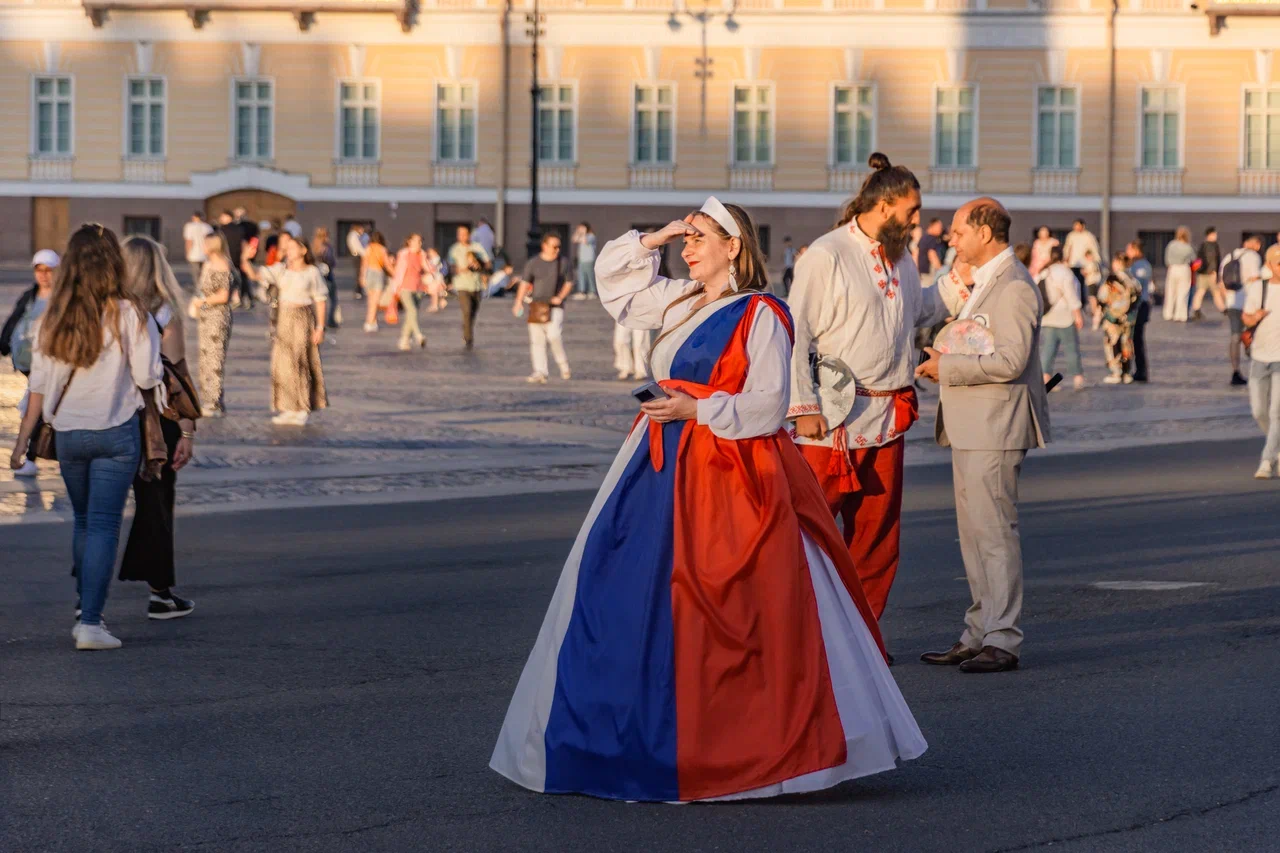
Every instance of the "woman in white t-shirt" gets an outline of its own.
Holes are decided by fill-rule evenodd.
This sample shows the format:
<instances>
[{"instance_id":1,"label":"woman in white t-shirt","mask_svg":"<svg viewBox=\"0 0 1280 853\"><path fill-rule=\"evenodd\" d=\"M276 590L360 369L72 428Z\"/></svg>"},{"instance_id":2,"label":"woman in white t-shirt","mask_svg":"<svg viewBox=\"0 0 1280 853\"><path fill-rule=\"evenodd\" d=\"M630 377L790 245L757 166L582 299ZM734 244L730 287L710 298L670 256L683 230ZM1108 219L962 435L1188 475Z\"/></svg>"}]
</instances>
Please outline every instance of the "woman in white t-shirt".
<instances>
[{"instance_id":1,"label":"woman in white t-shirt","mask_svg":"<svg viewBox=\"0 0 1280 853\"><path fill-rule=\"evenodd\" d=\"M82 225L71 237L36 339L30 382L30 403L22 421L9 464L20 467L40 415L57 431L57 456L74 514L73 567L77 582L79 620L73 631L77 649L115 649L122 645L102 624L102 611L111 581L125 502L142 454L138 411L144 406L141 391L157 387L163 378L159 334L144 305L124 288L125 268L116 235L99 224Z\"/></svg>"},{"instance_id":2,"label":"woman in white t-shirt","mask_svg":"<svg viewBox=\"0 0 1280 853\"><path fill-rule=\"evenodd\" d=\"M328 288L307 244L292 237L285 232L280 235L279 250L282 261L273 265L249 270L250 277L261 285L276 288L279 309L271 358L272 408L279 413L272 419L274 424L304 426L312 411L327 407L327 401L319 348L325 337L325 317Z\"/></svg>"},{"instance_id":3,"label":"woman in white t-shirt","mask_svg":"<svg viewBox=\"0 0 1280 853\"><path fill-rule=\"evenodd\" d=\"M1280 319L1276 318L1280 305L1280 244L1269 247L1265 256L1265 277L1251 282L1243 288L1244 302L1242 322L1246 329L1252 329L1251 360L1248 379L1252 414L1266 438L1259 467L1255 474L1256 479L1271 479L1277 475L1280 464Z\"/></svg>"},{"instance_id":4,"label":"woman in white t-shirt","mask_svg":"<svg viewBox=\"0 0 1280 853\"><path fill-rule=\"evenodd\" d=\"M1064 262L1061 247L1055 246L1050 249L1048 266L1045 272L1043 283L1046 300L1041 332L1041 362L1045 381L1050 380L1059 347L1064 351L1068 369L1074 377L1073 384L1077 390L1085 385L1079 347L1078 332L1083 326L1082 304L1079 295L1078 281L1072 271Z\"/></svg>"},{"instance_id":5,"label":"woman in white t-shirt","mask_svg":"<svg viewBox=\"0 0 1280 853\"><path fill-rule=\"evenodd\" d=\"M166 620L187 615L193 610L193 603L176 595L172 589L175 583L174 510L177 473L192 459L196 422L186 418L172 419L162 413L159 423L169 457L157 478L146 479L136 475L133 482L135 510L119 571L121 581L146 581L150 588L148 619ZM125 288L149 310L161 332L160 352L175 371L190 379L186 361L183 315L183 294L161 246L149 237L137 235L125 240L122 247L126 271Z\"/></svg>"}]
</instances>

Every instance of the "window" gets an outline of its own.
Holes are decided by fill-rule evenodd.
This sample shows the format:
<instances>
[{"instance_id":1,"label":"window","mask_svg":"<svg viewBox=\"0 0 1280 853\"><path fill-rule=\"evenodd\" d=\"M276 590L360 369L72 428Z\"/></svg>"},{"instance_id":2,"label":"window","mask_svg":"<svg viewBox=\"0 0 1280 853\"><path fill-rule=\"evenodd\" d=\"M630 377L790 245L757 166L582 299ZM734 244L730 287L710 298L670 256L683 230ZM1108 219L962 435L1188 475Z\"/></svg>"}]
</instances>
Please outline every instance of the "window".
<instances>
[{"instance_id":1,"label":"window","mask_svg":"<svg viewBox=\"0 0 1280 853\"><path fill-rule=\"evenodd\" d=\"M73 94L71 78L66 76L42 76L34 79L35 122L34 135L34 154L49 156L69 156L72 152L73 119L72 114Z\"/></svg>"},{"instance_id":2,"label":"window","mask_svg":"<svg viewBox=\"0 0 1280 853\"><path fill-rule=\"evenodd\" d=\"M1280 89L1270 90L1252 89L1245 92L1245 168L1250 169L1280 169Z\"/></svg>"},{"instance_id":3,"label":"window","mask_svg":"<svg viewBox=\"0 0 1280 853\"><path fill-rule=\"evenodd\" d=\"M734 86L734 116L733 120L734 162L740 165L772 165L773 119L773 88L769 85Z\"/></svg>"},{"instance_id":4,"label":"window","mask_svg":"<svg viewBox=\"0 0 1280 853\"><path fill-rule=\"evenodd\" d=\"M641 84L634 87L634 123L633 162L637 164L656 165L671 165L674 161L674 90L672 86L663 84Z\"/></svg>"},{"instance_id":5,"label":"window","mask_svg":"<svg viewBox=\"0 0 1280 853\"><path fill-rule=\"evenodd\" d=\"M127 157L163 157L165 137L165 83L163 79L151 77L132 77L127 79Z\"/></svg>"},{"instance_id":6,"label":"window","mask_svg":"<svg viewBox=\"0 0 1280 853\"><path fill-rule=\"evenodd\" d=\"M973 167L975 163L975 138L976 134L975 91L972 87L939 88L936 93L935 144L934 165L938 167Z\"/></svg>"},{"instance_id":7,"label":"window","mask_svg":"<svg viewBox=\"0 0 1280 853\"><path fill-rule=\"evenodd\" d=\"M1165 251L1169 243L1173 242L1175 235L1175 231L1139 231L1137 237L1142 243L1144 257L1155 267L1163 267L1164 263Z\"/></svg>"},{"instance_id":8,"label":"window","mask_svg":"<svg viewBox=\"0 0 1280 853\"><path fill-rule=\"evenodd\" d=\"M571 163L575 161L575 87L571 84L553 84L540 87L538 113L538 154L540 162Z\"/></svg>"},{"instance_id":9,"label":"window","mask_svg":"<svg viewBox=\"0 0 1280 853\"><path fill-rule=\"evenodd\" d=\"M270 80L238 80L234 84L235 109L234 118L234 153L237 158L266 160L272 158L273 148L273 85Z\"/></svg>"},{"instance_id":10,"label":"window","mask_svg":"<svg viewBox=\"0 0 1280 853\"><path fill-rule=\"evenodd\" d=\"M140 235L149 237L157 241L160 241L161 223L159 217L137 216L124 216L124 236Z\"/></svg>"},{"instance_id":11,"label":"window","mask_svg":"<svg viewBox=\"0 0 1280 853\"><path fill-rule=\"evenodd\" d=\"M1078 94L1074 87L1039 87L1037 113L1037 167L1043 169L1071 169L1077 166L1077 146L1076 141L1078 106Z\"/></svg>"},{"instance_id":12,"label":"window","mask_svg":"<svg viewBox=\"0 0 1280 853\"><path fill-rule=\"evenodd\" d=\"M476 125L477 105L476 86L466 83L439 83L437 87L437 160L441 162L474 162L476 155Z\"/></svg>"},{"instance_id":13,"label":"window","mask_svg":"<svg viewBox=\"0 0 1280 853\"><path fill-rule=\"evenodd\" d=\"M376 161L379 155L380 89L377 81L356 81L344 81L339 84L340 158L344 160Z\"/></svg>"},{"instance_id":14,"label":"window","mask_svg":"<svg viewBox=\"0 0 1280 853\"><path fill-rule=\"evenodd\" d=\"M833 137L834 166L861 166L866 163L873 149L875 109L874 90L869 86L836 86L834 90Z\"/></svg>"},{"instance_id":15,"label":"window","mask_svg":"<svg viewBox=\"0 0 1280 853\"><path fill-rule=\"evenodd\" d=\"M1146 169L1175 168L1180 165L1180 91L1175 87L1143 87L1141 94L1142 124L1141 129L1141 166Z\"/></svg>"},{"instance_id":16,"label":"window","mask_svg":"<svg viewBox=\"0 0 1280 853\"><path fill-rule=\"evenodd\" d=\"M771 226L767 225L757 225L757 237L759 246L762 254L768 262L770 258L771 251Z\"/></svg>"}]
</instances>

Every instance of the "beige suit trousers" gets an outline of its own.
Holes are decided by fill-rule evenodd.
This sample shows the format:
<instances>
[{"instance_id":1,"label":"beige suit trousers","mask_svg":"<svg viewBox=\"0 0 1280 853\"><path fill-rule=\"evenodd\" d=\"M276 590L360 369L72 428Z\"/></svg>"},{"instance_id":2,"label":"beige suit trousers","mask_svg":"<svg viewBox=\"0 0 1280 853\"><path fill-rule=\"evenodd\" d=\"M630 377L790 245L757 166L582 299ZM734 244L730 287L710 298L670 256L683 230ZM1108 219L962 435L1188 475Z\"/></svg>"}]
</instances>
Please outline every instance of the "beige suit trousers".
<instances>
[{"instance_id":1,"label":"beige suit trousers","mask_svg":"<svg viewBox=\"0 0 1280 853\"><path fill-rule=\"evenodd\" d=\"M953 448L953 477L961 551L973 602L965 617L966 628L959 641L975 651L988 644L1019 656L1023 635L1019 622L1023 599L1023 570L1017 508L1019 476L1026 450L962 450Z\"/></svg>"}]
</instances>

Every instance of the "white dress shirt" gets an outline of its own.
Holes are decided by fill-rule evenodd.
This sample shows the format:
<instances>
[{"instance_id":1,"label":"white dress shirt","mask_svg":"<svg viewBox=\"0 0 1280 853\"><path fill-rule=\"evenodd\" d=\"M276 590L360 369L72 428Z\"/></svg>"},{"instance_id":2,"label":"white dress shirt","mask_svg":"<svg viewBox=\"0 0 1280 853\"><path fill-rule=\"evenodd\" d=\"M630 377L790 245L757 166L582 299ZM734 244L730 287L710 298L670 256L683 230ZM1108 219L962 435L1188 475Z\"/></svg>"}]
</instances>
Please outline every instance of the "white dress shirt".
<instances>
[{"instance_id":1,"label":"white dress shirt","mask_svg":"<svg viewBox=\"0 0 1280 853\"><path fill-rule=\"evenodd\" d=\"M968 319L973 311L973 307L979 300L982 294L991 283L999 269L1001 269L1004 263L1013 256L1013 247L1008 247L980 267L974 269L972 274L974 283L971 292L970 298L966 301L957 319Z\"/></svg>"}]
</instances>

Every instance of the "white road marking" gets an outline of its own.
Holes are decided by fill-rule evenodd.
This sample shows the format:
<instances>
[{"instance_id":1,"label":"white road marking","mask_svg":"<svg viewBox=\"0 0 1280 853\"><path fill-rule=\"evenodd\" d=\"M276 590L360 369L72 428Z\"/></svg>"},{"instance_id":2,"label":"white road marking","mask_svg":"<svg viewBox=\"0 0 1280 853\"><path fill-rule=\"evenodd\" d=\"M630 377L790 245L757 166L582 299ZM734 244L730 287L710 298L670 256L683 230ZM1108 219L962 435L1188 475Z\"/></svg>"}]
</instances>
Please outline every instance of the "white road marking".
<instances>
[{"instance_id":1,"label":"white road marking","mask_svg":"<svg viewBox=\"0 0 1280 853\"><path fill-rule=\"evenodd\" d=\"M1209 582L1171 581L1108 581L1106 582L1096 582L1092 584L1095 588L1120 591L1168 591L1217 585Z\"/></svg>"}]
</instances>

